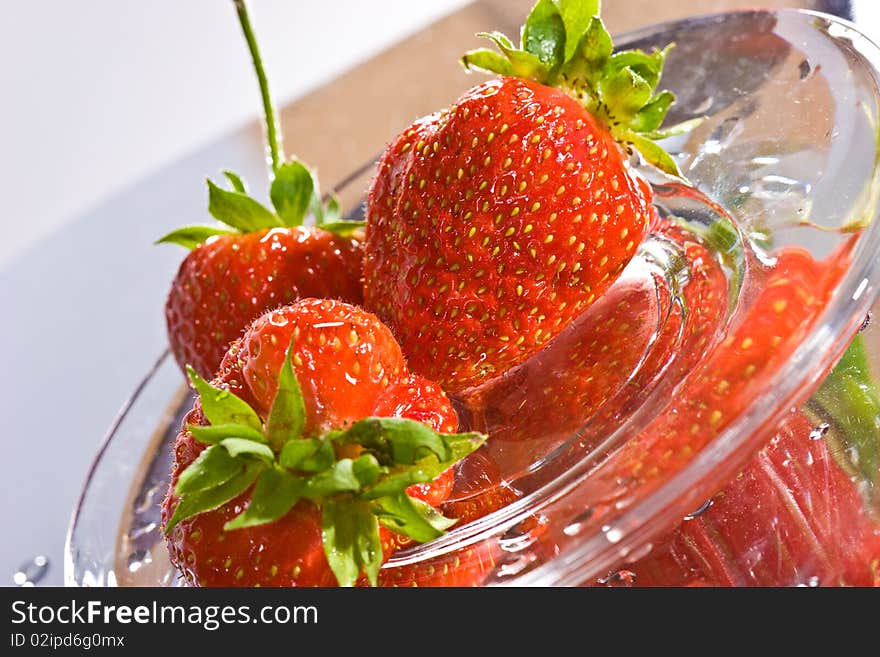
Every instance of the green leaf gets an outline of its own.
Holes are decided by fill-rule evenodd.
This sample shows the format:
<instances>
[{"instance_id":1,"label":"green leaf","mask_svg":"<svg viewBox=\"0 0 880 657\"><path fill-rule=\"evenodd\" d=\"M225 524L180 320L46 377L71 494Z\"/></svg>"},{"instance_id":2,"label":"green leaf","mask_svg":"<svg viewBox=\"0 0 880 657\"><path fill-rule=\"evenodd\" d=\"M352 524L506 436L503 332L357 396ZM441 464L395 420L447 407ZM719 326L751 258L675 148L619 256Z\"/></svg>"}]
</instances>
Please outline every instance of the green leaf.
<instances>
[{"instance_id":1,"label":"green leaf","mask_svg":"<svg viewBox=\"0 0 880 657\"><path fill-rule=\"evenodd\" d=\"M670 137L686 133L691 131L705 121L705 117L695 117L695 118L683 121L679 123L660 130L654 130L641 133L643 137L653 140L661 140Z\"/></svg>"},{"instance_id":2,"label":"green leaf","mask_svg":"<svg viewBox=\"0 0 880 657\"><path fill-rule=\"evenodd\" d=\"M226 438L219 443L232 457L247 456L254 457L270 464L274 461L274 454L271 448L264 443L241 438Z\"/></svg>"},{"instance_id":3,"label":"green leaf","mask_svg":"<svg viewBox=\"0 0 880 657\"><path fill-rule=\"evenodd\" d=\"M817 407L830 422L833 430L826 435L826 439L839 442L838 449L831 450L848 471L857 473L860 478L873 484L880 482L880 393L872 377L866 347L862 337L857 335L838 363L810 400L810 406ZM855 459L850 451L854 451Z\"/></svg>"},{"instance_id":4,"label":"green leaf","mask_svg":"<svg viewBox=\"0 0 880 657\"><path fill-rule=\"evenodd\" d=\"M235 231L217 227L196 225L182 227L171 232L158 239L154 244L166 243L170 243L179 245L191 250L195 248L203 243L213 236L235 234Z\"/></svg>"},{"instance_id":5,"label":"green leaf","mask_svg":"<svg viewBox=\"0 0 880 657\"><path fill-rule=\"evenodd\" d=\"M381 475L375 483L360 494L361 499L369 500L378 499L388 496L395 496L404 492L411 486L417 484L431 482L451 465L449 462L440 462L434 457L430 457L420 464L411 466L397 466L390 468L388 473Z\"/></svg>"},{"instance_id":6,"label":"green leaf","mask_svg":"<svg viewBox=\"0 0 880 657\"><path fill-rule=\"evenodd\" d=\"M218 486L230 480L244 469L245 464L231 456L226 449L216 446L211 446L201 452L193 462L184 470L180 474L174 490L176 495L182 495Z\"/></svg>"},{"instance_id":7,"label":"green leaf","mask_svg":"<svg viewBox=\"0 0 880 657\"><path fill-rule=\"evenodd\" d=\"M477 449L485 442L486 436L480 433L447 435L443 436L450 454L449 458L441 461L433 454L420 460L412 466L400 465L389 468L387 472L382 473L376 482L361 494L362 499L375 499L404 492L411 485L432 481L444 471Z\"/></svg>"},{"instance_id":8,"label":"green leaf","mask_svg":"<svg viewBox=\"0 0 880 657\"><path fill-rule=\"evenodd\" d=\"M610 77L604 78L600 81L600 93L610 115L615 121L627 124L635 115L650 99L652 91L652 86L634 70L627 67L618 71Z\"/></svg>"},{"instance_id":9,"label":"green leaf","mask_svg":"<svg viewBox=\"0 0 880 657\"><path fill-rule=\"evenodd\" d=\"M318 448L314 453L299 462L297 469L308 472L319 472L330 468L336 461L336 456L331 441L326 438L318 439Z\"/></svg>"},{"instance_id":10,"label":"green leaf","mask_svg":"<svg viewBox=\"0 0 880 657\"><path fill-rule=\"evenodd\" d=\"M294 470L301 469L301 464L315 455L319 448L324 444L329 446L329 442L316 439L310 439L296 438L287 442L282 449L279 458L279 464L284 468ZM317 468L320 470L325 468ZM329 462L326 467L329 467Z\"/></svg>"},{"instance_id":11,"label":"green leaf","mask_svg":"<svg viewBox=\"0 0 880 657\"><path fill-rule=\"evenodd\" d=\"M326 223L334 224L339 223L342 218L341 205L339 197L332 193L324 206L321 224L323 228ZM365 222L343 222L341 223L354 224L365 224Z\"/></svg>"},{"instance_id":12,"label":"green leaf","mask_svg":"<svg viewBox=\"0 0 880 657\"><path fill-rule=\"evenodd\" d=\"M658 84L662 71L666 55L671 46L667 47L649 54L639 50L631 50L615 53L607 64L606 75L613 75L626 68L631 70L647 82L652 90Z\"/></svg>"},{"instance_id":13,"label":"green leaf","mask_svg":"<svg viewBox=\"0 0 880 657\"><path fill-rule=\"evenodd\" d=\"M662 123L666 115L669 108L676 98L673 93L669 91L662 91L654 96L650 101L638 110L630 124L630 126L635 132L644 133L657 130Z\"/></svg>"},{"instance_id":14,"label":"green leaf","mask_svg":"<svg viewBox=\"0 0 880 657\"><path fill-rule=\"evenodd\" d=\"M260 473L264 466L257 463L250 463L240 473L220 485L186 494L182 496L171 518L165 528L165 534L169 532L181 521L198 514L218 507L241 494L250 486Z\"/></svg>"},{"instance_id":15,"label":"green leaf","mask_svg":"<svg viewBox=\"0 0 880 657\"><path fill-rule=\"evenodd\" d=\"M224 190L208 179L209 193L209 212L215 219L244 233L249 233L267 228L280 227L282 224L276 215L248 195L239 192Z\"/></svg>"},{"instance_id":16,"label":"green leaf","mask_svg":"<svg viewBox=\"0 0 880 657\"><path fill-rule=\"evenodd\" d=\"M252 440L259 442L266 442L265 436L259 431L250 426L239 424L220 424L207 426L197 425L188 425L188 429L198 441L207 444L216 444L227 438L240 438Z\"/></svg>"},{"instance_id":17,"label":"green leaf","mask_svg":"<svg viewBox=\"0 0 880 657\"><path fill-rule=\"evenodd\" d=\"M364 221L335 221L331 222L321 224L321 229L328 231L343 237L347 237L364 228L366 224Z\"/></svg>"},{"instance_id":18,"label":"green leaf","mask_svg":"<svg viewBox=\"0 0 880 657\"><path fill-rule=\"evenodd\" d=\"M486 38L491 40L506 54L508 51L517 50L510 38L498 31L494 31L490 32L481 32L476 35L479 37Z\"/></svg>"},{"instance_id":19,"label":"green leaf","mask_svg":"<svg viewBox=\"0 0 880 657\"><path fill-rule=\"evenodd\" d=\"M465 66L532 80L561 89L574 98L606 128L619 143L634 145L642 154L646 162L669 174L682 178L675 161L662 148L649 143L659 131L674 97L669 91L655 93L670 46L650 53L635 49L615 53L611 37L599 15L600 2L596 0L537 0L522 29L521 49L514 48L509 38L498 31L477 35L491 39L502 54L485 49L471 51L461 60Z\"/></svg>"},{"instance_id":20,"label":"green leaf","mask_svg":"<svg viewBox=\"0 0 880 657\"><path fill-rule=\"evenodd\" d=\"M515 76L516 74L513 65L507 57L493 50L484 48L469 51L463 55L460 61L466 70L477 69L489 73L495 73L504 76Z\"/></svg>"},{"instance_id":21,"label":"green leaf","mask_svg":"<svg viewBox=\"0 0 880 657\"><path fill-rule=\"evenodd\" d=\"M656 167L665 173L679 178L683 178L682 174L677 164L665 150L654 142L649 139L631 132L624 138L628 141L641 153L646 162Z\"/></svg>"},{"instance_id":22,"label":"green leaf","mask_svg":"<svg viewBox=\"0 0 880 657\"><path fill-rule=\"evenodd\" d=\"M286 227L298 226L302 224L310 205L315 185L312 174L307 167L297 160L283 163L277 170L270 189L270 198L278 214Z\"/></svg>"},{"instance_id":23,"label":"green leaf","mask_svg":"<svg viewBox=\"0 0 880 657\"><path fill-rule=\"evenodd\" d=\"M452 455L442 436L423 423L401 418L386 418L372 417L358 421L340 435L334 436L334 440L345 443L356 443L376 452L382 461L394 464L412 464L431 453L435 454L439 460L447 460Z\"/></svg>"},{"instance_id":24,"label":"green leaf","mask_svg":"<svg viewBox=\"0 0 880 657\"><path fill-rule=\"evenodd\" d=\"M293 341L287 350L278 380L278 388L269 413L266 432L269 444L278 449L292 439L298 438L301 434L305 423L305 404L301 389L291 362Z\"/></svg>"},{"instance_id":25,"label":"green leaf","mask_svg":"<svg viewBox=\"0 0 880 657\"><path fill-rule=\"evenodd\" d=\"M569 59L565 69L571 79L576 80L584 80L592 82L598 78L613 52L613 44L610 36L600 18L592 18L586 31L577 45L575 55Z\"/></svg>"},{"instance_id":26,"label":"green leaf","mask_svg":"<svg viewBox=\"0 0 880 657\"><path fill-rule=\"evenodd\" d=\"M235 173L226 169L223 173L229 181L233 188L233 190L242 194L247 194L247 190L245 185L241 178Z\"/></svg>"},{"instance_id":27,"label":"green leaf","mask_svg":"<svg viewBox=\"0 0 880 657\"><path fill-rule=\"evenodd\" d=\"M449 450L450 455L449 466L459 461L476 450L486 442L488 435L475 432L466 432L468 433L448 434L443 434L443 439Z\"/></svg>"},{"instance_id":28,"label":"green leaf","mask_svg":"<svg viewBox=\"0 0 880 657\"><path fill-rule=\"evenodd\" d=\"M557 0L558 10L565 28L565 39L564 62L569 61L573 56L583 35L587 30L593 17L599 16L599 0Z\"/></svg>"},{"instance_id":29,"label":"green leaf","mask_svg":"<svg viewBox=\"0 0 880 657\"><path fill-rule=\"evenodd\" d=\"M724 217L712 222L706 232L705 239L709 247L713 250L723 254L731 253L735 249L741 245L741 240L740 235L732 221Z\"/></svg>"},{"instance_id":30,"label":"green leaf","mask_svg":"<svg viewBox=\"0 0 880 657\"><path fill-rule=\"evenodd\" d=\"M242 424L262 432L262 423L256 412L243 400L227 390L216 388L199 376L192 367L187 366L187 372L192 383L200 397L201 403L205 417L213 425Z\"/></svg>"},{"instance_id":31,"label":"green leaf","mask_svg":"<svg viewBox=\"0 0 880 657\"><path fill-rule=\"evenodd\" d=\"M377 583L378 573L381 567L383 559L378 520L366 504L354 502L340 503L328 501L323 504L322 513L322 535L324 548L327 560L340 586L349 587L354 585L363 570L374 587Z\"/></svg>"},{"instance_id":32,"label":"green leaf","mask_svg":"<svg viewBox=\"0 0 880 657\"><path fill-rule=\"evenodd\" d=\"M309 209L314 216L316 225L320 225L324 223L325 219L325 207L323 202L318 179L317 176L312 176L313 187L311 197L309 203Z\"/></svg>"},{"instance_id":33,"label":"green leaf","mask_svg":"<svg viewBox=\"0 0 880 657\"><path fill-rule=\"evenodd\" d=\"M554 69L562 64L565 50L566 28L560 15L559 10L552 0L538 0L529 15L522 31L521 48L527 52L534 55L546 66L550 69Z\"/></svg>"},{"instance_id":34,"label":"green leaf","mask_svg":"<svg viewBox=\"0 0 880 657\"><path fill-rule=\"evenodd\" d=\"M508 37L499 32L479 33L478 36L487 38L493 41L510 62L510 74L542 83L546 82L550 76L550 70L535 54L514 48Z\"/></svg>"},{"instance_id":35,"label":"green leaf","mask_svg":"<svg viewBox=\"0 0 880 657\"><path fill-rule=\"evenodd\" d=\"M362 487L360 482L354 472L352 459L344 458L333 463L331 467L315 474L307 479L303 491L303 496L313 500L341 493L358 493Z\"/></svg>"},{"instance_id":36,"label":"green leaf","mask_svg":"<svg viewBox=\"0 0 880 657\"><path fill-rule=\"evenodd\" d=\"M302 461L299 465L299 469L310 472L320 472L332 466L336 458L331 441L325 439L320 441L319 447L315 453Z\"/></svg>"},{"instance_id":37,"label":"green leaf","mask_svg":"<svg viewBox=\"0 0 880 657\"><path fill-rule=\"evenodd\" d=\"M352 473L362 487L371 485L377 480L384 470L375 457L371 454L364 454L352 462Z\"/></svg>"},{"instance_id":38,"label":"green leaf","mask_svg":"<svg viewBox=\"0 0 880 657\"><path fill-rule=\"evenodd\" d=\"M377 515L381 524L395 533L407 536L420 543L424 543L442 536L447 529L456 523L455 519L446 518L434 508L423 501L411 497L404 493L394 496L383 497L374 501L375 507L374 511Z\"/></svg>"},{"instance_id":39,"label":"green leaf","mask_svg":"<svg viewBox=\"0 0 880 657\"><path fill-rule=\"evenodd\" d=\"M302 480L287 472L273 467L264 471L257 480L247 508L240 514L224 525L224 530L231 530L264 524L274 521L286 515L299 499L303 484Z\"/></svg>"}]
</instances>

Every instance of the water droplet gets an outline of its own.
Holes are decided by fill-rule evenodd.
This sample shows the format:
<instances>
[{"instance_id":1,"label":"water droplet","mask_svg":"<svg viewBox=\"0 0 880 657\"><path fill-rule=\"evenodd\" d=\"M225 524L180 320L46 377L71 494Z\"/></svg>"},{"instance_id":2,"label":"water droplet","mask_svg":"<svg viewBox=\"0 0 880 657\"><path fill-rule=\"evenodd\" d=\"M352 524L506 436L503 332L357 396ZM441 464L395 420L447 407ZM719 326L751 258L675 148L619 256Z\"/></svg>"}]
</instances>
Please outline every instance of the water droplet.
<instances>
[{"instance_id":1,"label":"water droplet","mask_svg":"<svg viewBox=\"0 0 880 657\"><path fill-rule=\"evenodd\" d=\"M166 486L165 482L160 482L155 485L145 490L134 510L138 515L146 512L154 507L157 494L162 493L166 490Z\"/></svg>"},{"instance_id":2,"label":"water droplet","mask_svg":"<svg viewBox=\"0 0 880 657\"><path fill-rule=\"evenodd\" d=\"M707 113L711 108L714 102L713 96L708 96L700 101L696 101L696 105L692 110L694 115L697 115Z\"/></svg>"},{"instance_id":3,"label":"water droplet","mask_svg":"<svg viewBox=\"0 0 880 657\"><path fill-rule=\"evenodd\" d=\"M707 511L713 504L713 500L710 498L694 511L684 516L684 520L692 520L698 517Z\"/></svg>"},{"instance_id":4,"label":"water droplet","mask_svg":"<svg viewBox=\"0 0 880 657\"><path fill-rule=\"evenodd\" d=\"M157 524L154 522L150 522L143 526L133 529L130 534L130 539L136 539L148 534L152 532L157 528Z\"/></svg>"},{"instance_id":5,"label":"water droplet","mask_svg":"<svg viewBox=\"0 0 880 657\"><path fill-rule=\"evenodd\" d=\"M622 530L618 528L605 525L601 528L607 539L610 543L615 544L619 542L623 538L624 534Z\"/></svg>"},{"instance_id":6,"label":"water droplet","mask_svg":"<svg viewBox=\"0 0 880 657\"><path fill-rule=\"evenodd\" d=\"M810 432L809 436L810 440L818 440L824 437L829 430L831 426L827 423L821 423Z\"/></svg>"},{"instance_id":7,"label":"water droplet","mask_svg":"<svg viewBox=\"0 0 880 657\"><path fill-rule=\"evenodd\" d=\"M533 544L536 539L530 527L525 526L525 523L519 523L506 531L499 539L499 545L501 549L510 552L518 552L524 550Z\"/></svg>"},{"instance_id":8,"label":"water droplet","mask_svg":"<svg viewBox=\"0 0 880 657\"><path fill-rule=\"evenodd\" d=\"M586 522L594 515L594 509L591 506L584 511L577 515L563 530L564 533L569 536L575 536L580 533Z\"/></svg>"},{"instance_id":9,"label":"water droplet","mask_svg":"<svg viewBox=\"0 0 880 657\"><path fill-rule=\"evenodd\" d=\"M537 562L537 555L531 553L520 555L516 557L511 556L501 562L497 570L498 577L510 577L521 574L528 568Z\"/></svg>"},{"instance_id":10,"label":"water droplet","mask_svg":"<svg viewBox=\"0 0 880 657\"><path fill-rule=\"evenodd\" d=\"M152 557L149 551L145 550L136 550L128 556L128 570L133 573L138 571L142 566L150 564L152 561Z\"/></svg>"},{"instance_id":11,"label":"water droplet","mask_svg":"<svg viewBox=\"0 0 880 657\"><path fill-rule=\"evenodd\" d=\"M49 561L47 557L43 555L38 555L31 560L23 563L13 575L13 581L15 585L22 587L32 587L37 583L43 579L48 572L49 566Z\"/></svg>"}]
</instances>

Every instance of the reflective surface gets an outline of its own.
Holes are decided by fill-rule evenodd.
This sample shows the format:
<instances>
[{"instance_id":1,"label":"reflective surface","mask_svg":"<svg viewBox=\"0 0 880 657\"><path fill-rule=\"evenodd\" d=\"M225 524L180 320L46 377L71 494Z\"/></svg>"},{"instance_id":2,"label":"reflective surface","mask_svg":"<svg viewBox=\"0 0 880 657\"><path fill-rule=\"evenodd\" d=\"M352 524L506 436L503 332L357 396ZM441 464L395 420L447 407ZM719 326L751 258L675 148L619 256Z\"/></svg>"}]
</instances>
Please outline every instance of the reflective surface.
<instances>
[{"instance_id":1,"label":"reflective surface","mask_svg":"<svg viewBox=\"0 0 880 657\"><path fill-rule=\"evenodd\" d=\"M480 563L485 584L636 584L646 560L676 553L674 528L687 515L700 519L719 507L707 503L775 433L782 417L805 400L856 332L877 293L878 201L878 49L844 23L808 13L785 11L736 13L660 26L618 39L618 46L651 48L675 41L662 84L679 95L669 121L707 116L696 131L667 143L695 188L654 180L660 225L606 296L533 358L498 379L463 393L455 400L464 424L491 431L489 445L462 470L452 503L518 497L493 514L454 530L438 541L397 554L386 569L429 560L435 565ZM68 584L175 584L157 522L180 411L188 405L177 368L167 359L160 361L114 427L93 469L72 523L65 567ZM777 584L839 583L840 569L826 568L819 577L806 566L778 574ZM869 515L873 473L846 475L860 497L855 519ZM827 431L808 425L807 440L816 431L823 446ZM871 354L880 351L873 334L867 333ZM845 455L827 466L844 470ZM350 184L363 190L363 175Z\"/></svg>"}]
</instances>

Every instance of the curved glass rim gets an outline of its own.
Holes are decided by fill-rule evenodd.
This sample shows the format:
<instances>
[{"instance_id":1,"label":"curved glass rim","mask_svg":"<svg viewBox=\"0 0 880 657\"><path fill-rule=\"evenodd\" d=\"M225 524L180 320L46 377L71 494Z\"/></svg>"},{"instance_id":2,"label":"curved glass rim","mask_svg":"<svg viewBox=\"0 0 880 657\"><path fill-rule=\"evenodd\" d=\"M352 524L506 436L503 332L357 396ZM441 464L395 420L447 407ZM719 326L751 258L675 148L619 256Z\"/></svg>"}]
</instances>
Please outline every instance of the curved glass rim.
<instances>
[{"instance_id":1,"label":"curved glass rim","mask_svg":"<svg viewBox=\"0 0 880 657\"><path fill-rule=\"evenodd\" d=\"M499 586L576 586L610 569L633 551L632 545L642 545L703 502L708 495L707 482L730 479L744 465L745 457L761 447L764 436L757 429L777 423L787 410L804 396L802 389L812 389L840 356L870 307L880 294L880 259L871 256L880 251L880 210L875 207L874 216L860 235L847 272L839 282L825 308L815 319L806 336L785 363L765 385L770 394L763 395L703 448L688 464L657 487L644 499L638 501L618 515L610 517L600 532L584 536L578 544L563 551L552 559L508 580L491 584ZM591 452L563 473L529 494L492 513L446 535L402 558L395 558L395 563L404 564L442 555L454 549L471 545L514 526L565 496L583 482L595 465ZM876 85L880 90L880 47L849 21L817 11L798 9L755 9L714 13L653 25L620 35L615 42L618 47L661 32L699 23L716 21L732 14L794 14L814 16L846 28L859 40L852 47L872 66ZM875 171L880 177L880 163L875 163ZM605 442L614 441L615 432Z\"/></svg>"},{"instance_id":2,"label":"curved glass rim","mask_svg":"<svg viewBox=\"0 0 880 657\"><path fill-rule=\"evenodd\" d=\"M880 258L874 257L880 250L880 208L874 208L874 215L860 235L847 272L838 284L825 308L816 318L807 335L766 386L771 393L759 397L746 414L740 415L678 472L603 528L603 532L586 538L583 542L510 582L518 586L577 586L589 578L588 572L599 573L610 568L627 556L617 545L625 538L639 544L649 540L665 527L680 518L705 499L706 481L730 479L744 464L734 454L750 453L762 446L764 437L757 428L778 423L788 408L803 400L803 389L812 390L842 353L873 303L880 295ZM749 10L749 13L790 14L810 15L844 27L852 33L851 46L872 66L875 82L880 90L880 46L862 32L850 21L817 11L797 9ZM716 19L735 12L723 12L663 24L668 27L696 21ZM634 40L652 33L660 26L627 33L620 40ZM875 162L875 183L880 175L880 163ZM563 477L577 476L573 471Z\"/></svg>"}]
</instances>

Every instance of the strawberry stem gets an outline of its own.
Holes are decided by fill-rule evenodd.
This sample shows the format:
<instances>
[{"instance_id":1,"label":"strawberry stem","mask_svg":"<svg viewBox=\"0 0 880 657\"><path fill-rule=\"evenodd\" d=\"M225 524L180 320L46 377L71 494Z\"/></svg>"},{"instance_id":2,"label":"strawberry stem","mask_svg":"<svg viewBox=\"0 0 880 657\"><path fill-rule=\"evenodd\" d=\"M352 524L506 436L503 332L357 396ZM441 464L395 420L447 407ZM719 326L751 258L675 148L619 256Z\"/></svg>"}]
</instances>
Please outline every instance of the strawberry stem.
<instances>
[{"instance_id":1,"label":"strawberry stem","mask_svg":"<svg viewBox=\"0 0 880 657\"><path fill-rule=\"evenodd\" d=\"M234 0L236 9L244 36L251 54L260 89L265 118L266 137L272 174L273 178L284 158L281 133L271 99L267 81L260 54L244 0Z\"/></svg>"}]
</instances>

